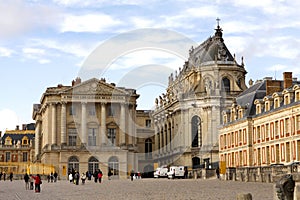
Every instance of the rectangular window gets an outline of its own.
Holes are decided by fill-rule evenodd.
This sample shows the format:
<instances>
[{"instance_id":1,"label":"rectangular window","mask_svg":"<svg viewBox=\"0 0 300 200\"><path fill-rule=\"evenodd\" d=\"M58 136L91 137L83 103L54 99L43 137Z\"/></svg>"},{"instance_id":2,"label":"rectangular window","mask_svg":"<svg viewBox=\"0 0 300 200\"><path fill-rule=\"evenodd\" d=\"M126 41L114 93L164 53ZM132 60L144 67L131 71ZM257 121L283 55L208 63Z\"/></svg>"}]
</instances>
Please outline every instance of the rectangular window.
<instances>
[{"instance_id":1,"label":"rectangular window","mask_svg":"<svg viewBox=\"0 0 300 200\"><path fill-rule=\"evenodd\" d=\"M109 128L108 131L108 138L109 142L111 145L115 145L116 135L116 129L114 128Z\"/></svg>"},{"instance_id":2,"label":"rectangular window","mask_svg":"<svg viewBox=\"0 0 300 200\"><path fill-rule=\"evenodd\" d=\"M265 131L266 139L268 139L270 135L269 130L269 124L266 124L265 127Z\"/></svg>"},{"instance_id":3,"label":"rectangular window","mask_svg":"<svg viewBox=\"0 0 300 200\"><path fill-rule=\"evenodd\" d=\"M89 128L88 131L88 145L91 146L96 146L96 137L97 129L95 128Z\"/></svg>"},{"instance_id":4,"label":"rectangular window","mask_svg":"<svg viewBox=\"0 0 300 200\"><path fill-rule=\"evenodd\" d=\"M6 152L6 156L5 161L8 162L11 160L11 156L10 152Z\"/></svg>"},{"instance_id":5,"label":"rectangular window","mask_svg":"<svg viewBox=\"0 0 300 200\"><path fill-rule=\"evenodd\" d=\"M145 122L147 128L151 128L151 120L147 119Z\"/></svg>"},{"instance_id":6,"label":"rectangular window","mask_svg":"<svg viewBox=\"0 0 300 200\"><path fill-rule=\"evenodd\" d=\"M69 142L69 146L76 146L77 136L77 130L75 129L68 129L68 136Z\"/></svg>"},{"instance_id":7,"label":"rectangular window","mask_svg":"<svg viewBox=\"0 0 300 200\"><path fill-rule=\"evenodd\" d=\"M108 111L108 116L112 117L116 115L116 109L115 105L110 105Z\"/></svg>"},{"instance_id":8,"label":"rectangular window","mask_svg":"<svg viewBox=\"0 0 300 200\"><path fill-rule=\"evenodd\" d=\"M23 152L23 157L22 161L25 162L29 161L28 160L28 153L27 152Z\"/></svg>"},{"instance_id":9,"label":"rectangular window","mask_svg":"<svg viewBox=\"0 0 300 200\"><path fill-rule=\"evenodd\" d=\"M75 106L71 105L69 108L69 115L76 115L76 110Z\"/></svg>"},{"instance_id":10,"label":"rectangular window","mask_svg":"<svg viewBox=\"0 0 300 200\"><path fill-rule=\"evenodd\" d=\"M96 114L96 108L94 106L90 106L92 107L89 107L89 115L91 116L95 116Z\"/></svg>"}]
</instances>

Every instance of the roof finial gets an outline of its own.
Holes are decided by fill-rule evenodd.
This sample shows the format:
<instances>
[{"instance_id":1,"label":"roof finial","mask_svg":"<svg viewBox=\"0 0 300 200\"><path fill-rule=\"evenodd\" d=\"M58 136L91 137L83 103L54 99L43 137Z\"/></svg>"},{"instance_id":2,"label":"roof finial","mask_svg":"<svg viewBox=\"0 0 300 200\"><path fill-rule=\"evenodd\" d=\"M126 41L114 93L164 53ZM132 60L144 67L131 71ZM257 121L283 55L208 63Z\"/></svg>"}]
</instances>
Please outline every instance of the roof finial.
<instances>
[{"instance_id":1,"label":"roof finial","mask_svg":"<svg viewBox=\"0 0 300 200\"><path fill-rule=\"evenodd\" d=\"M220 18L217 17L216 19L217 23L217 28L221 27L219 25Z\"/></svg>"}]
</instances>

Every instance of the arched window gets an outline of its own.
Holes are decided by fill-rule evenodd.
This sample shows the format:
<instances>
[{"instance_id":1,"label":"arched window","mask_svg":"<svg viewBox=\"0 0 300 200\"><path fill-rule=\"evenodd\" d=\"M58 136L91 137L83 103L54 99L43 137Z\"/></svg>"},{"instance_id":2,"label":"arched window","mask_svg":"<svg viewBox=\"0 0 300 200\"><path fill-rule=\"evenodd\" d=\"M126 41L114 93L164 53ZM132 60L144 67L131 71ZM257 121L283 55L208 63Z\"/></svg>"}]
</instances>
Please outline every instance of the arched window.
<instances>
[{"instance_id":1,"label":"arched window","mask_svg":"<svg viewBox=\"0 0 300 200\"><path fill-rule=\"evenodd\" d=\"M152 159L152 140L149 138L145 140L145 159Z\"/></svg>"},{"instance_id":2,"label":"arched window","mask_svg":"<svg viewBox=\"0 0 300 200\"><path fill-rule=\"evenodd\" d=\"M195 115L192 119L192 147L201 147L202 145L202 139L201 126L201 122L200 117L196 116Z\"/></svg>"},{"instance_id":3,"label":"arched window","mask_svg":"<svg viewBox=\"0 0 300 200\"><path fill-rule=\"evenodd\" d=\"M230 80L229 79L225 77L225 78L222 79L222 88L223 86L222 90L226 92L230 92Z\"/></svg>"},{"instance_id":4,"label":"arched window","mask_svg":"<svg viewBox=\"0 0 300 200\"><path fill-rule=\"evenodd\" d=\"M195 169L200 168L200 158L196 157L193 157L192 160L192 168Z\"/></svg>"},{"instance_id":5,"label":"arched window","mask_svg":"<svg viewBox=\"0 0 300 200\"><path fill-rule=\"evenodd\" d=\"M68 161L68 171L70 172L74 170L79 171L79 161L77 157L75 156L71 156Z\"/></svg>"},{"instance_id":6,"label":"arched window","mask_svg":"<svg viewBox=\"0 0 300 200\"><path fill-rule=\"evenodd\" d=\"M95 171L99 169L99 161L98 159L94 157L90 157L88 161L88 170L90 173L94 173Z\"/></svg>"},{"instance_id":7,"label":"arched window","mask_svg":"<svg viewBox=\"0 0 300 200\"><path fill-rule=\"evenodd\" d=\"M112 178L119 178L119 162L117 157L115 156L113 156L109 158L108 163L108 172L109 170L112 174Z\"/></svg>"}]
</instances>

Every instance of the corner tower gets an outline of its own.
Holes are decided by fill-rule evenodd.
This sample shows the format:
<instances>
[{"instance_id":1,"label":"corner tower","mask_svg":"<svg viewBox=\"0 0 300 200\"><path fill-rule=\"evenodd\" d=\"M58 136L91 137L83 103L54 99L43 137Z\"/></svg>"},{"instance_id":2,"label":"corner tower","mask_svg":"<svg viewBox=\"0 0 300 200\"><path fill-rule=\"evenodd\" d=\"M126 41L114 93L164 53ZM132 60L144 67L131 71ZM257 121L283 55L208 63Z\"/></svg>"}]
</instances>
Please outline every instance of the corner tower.
<instances>
[{"instance_id":1,"label":"corner tower","mask_svg":"<svg viewBox=\"0 0 300 200\"><path fill-rule=\"evenodd\" d=\"M239 94L246 89L245 80L246 71L244 67L243 57L240 64L238 64L235 57L229 51L224 42L222 30L218 22L214 35L210 37L196 48L192 47L189 51L189 58L179 70L169 76L169 82L165 93L156 98L156 107L152 114L155 124L155 158L158 165L170 164L187 166L194 169L203 167L212 168L218 165L218 127L221 123L221 115L222 111L231 105L233 99Z\"/></svg>"}]
</instances>

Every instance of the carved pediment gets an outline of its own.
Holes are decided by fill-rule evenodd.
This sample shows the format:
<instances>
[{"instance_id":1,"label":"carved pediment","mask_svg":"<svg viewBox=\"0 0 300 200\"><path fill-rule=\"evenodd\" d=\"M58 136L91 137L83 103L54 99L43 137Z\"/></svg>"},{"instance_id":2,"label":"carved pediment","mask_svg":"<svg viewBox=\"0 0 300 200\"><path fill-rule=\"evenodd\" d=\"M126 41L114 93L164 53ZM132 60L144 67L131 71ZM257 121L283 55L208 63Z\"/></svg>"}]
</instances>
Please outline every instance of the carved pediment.
<instances>
[{"instance_id":1,"label":"carved pediment","mask_svg":"<svg viewBox=\"0 0 300 200\"><path fill-rule=\"evenodd\" d=\"M73 94L95 95L124 95L128 94L124 90L120 89L113 85L97 79L96 78L92 78L94 79L91 79L76 85L62 92L62 93L67 94Z\"/></svg>"}]
</instances>

